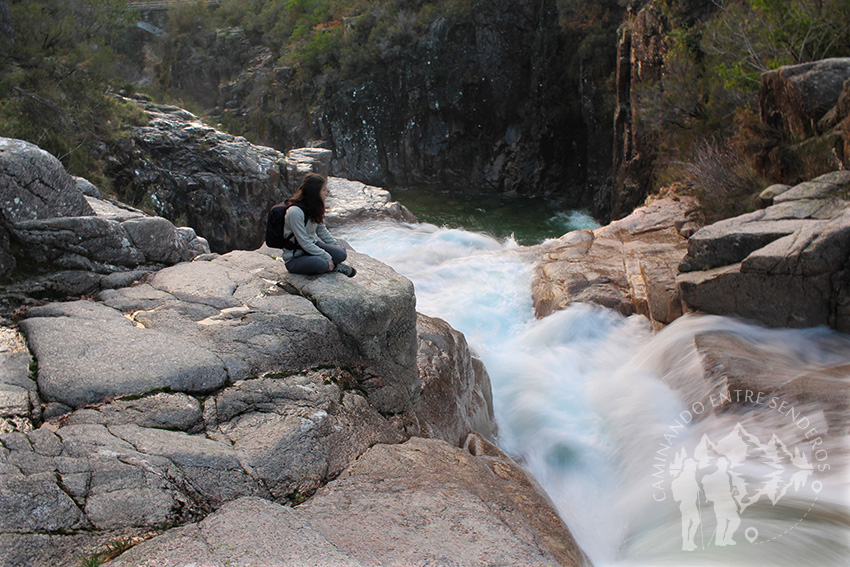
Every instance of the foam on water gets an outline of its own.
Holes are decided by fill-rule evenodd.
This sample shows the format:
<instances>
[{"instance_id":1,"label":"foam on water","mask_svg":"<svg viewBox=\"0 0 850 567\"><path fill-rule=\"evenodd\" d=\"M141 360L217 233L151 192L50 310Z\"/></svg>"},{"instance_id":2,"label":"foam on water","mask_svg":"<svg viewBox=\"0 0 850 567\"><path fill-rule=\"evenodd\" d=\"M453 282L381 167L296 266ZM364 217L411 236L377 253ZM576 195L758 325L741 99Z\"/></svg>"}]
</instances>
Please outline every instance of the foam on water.
<instances>
[{"instance_id":1,"label":"foam on water","mask_svg":"<svg viewBox=\"0 0 850 567\"><path fill-rule=\"evenodd\" d=\"M530 319L531 301L528 289L532 265L524 260L513 240L500 241L488 236L461 230L441 228L429 224L402 225L394 223L370 223L347 228L345 232L336 231L356 249L386 263L414 282L418 312L445 319L464 334L475 351L480 354L487 352Z\"/></svg>"},{"instance_id":2,"label":"foam on water","mask_svg":"<svg viewBox=\"0 0 850 567\"><path fill-rule=\"evenodd\" d=\"M653 336L645 317L624 317L604 308L578 304L538 321L533 318L529 287L534 261L510 240L502 242L484 235L426 225L368 223L339 232L354 248L387 263L415 283L418 311L445 319L464 334L491 374L500 447L521 461L545 489L578 542L597 567L609 565L847 565L849 554L847 447L830 447L830 470L811 477L799 490L789 489L777 503L758 503L748 510L733 547L714 546L711 519L704 521L697 551L682 552L681 514L672 498L657 503L653 463L665 434L692 402L710 396L714 385L706 384L693 339L700 334L720 331L741 336L762 348L765 357L791 355L816 367L850 362L850 344L846 336L823 329L800 331L762 329L729 318L687 316ZM670 452L695 447L704 435L716 440L730 431L737 419L753 436L765 441L774 433L788 439L795 427L780 413L771 421L738 415L700 416L678 431ZM747 478L764 477L763 464L740 469ZM805 408L814 425L825 427L819 408ZM741 534L759 533L757 544L747 543ZM812 478L824 484L818 493L811 492Z\"/></svg>"}]
</instances>

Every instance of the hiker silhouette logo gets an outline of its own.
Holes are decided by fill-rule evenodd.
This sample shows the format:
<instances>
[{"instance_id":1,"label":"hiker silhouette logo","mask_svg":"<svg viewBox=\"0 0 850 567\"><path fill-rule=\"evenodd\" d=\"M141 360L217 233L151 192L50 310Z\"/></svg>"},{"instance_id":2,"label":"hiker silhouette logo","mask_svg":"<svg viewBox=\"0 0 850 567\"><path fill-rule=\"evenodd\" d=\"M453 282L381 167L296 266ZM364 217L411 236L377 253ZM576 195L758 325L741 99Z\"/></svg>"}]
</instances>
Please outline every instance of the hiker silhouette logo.
<instances>
[{"instance_id":1,"label":"hiker silhouette logo","mask_svg":"<svg viewBox=\"0 0 850 567\"><path fill-rule=\"evenodd\" d=\"M823 486L816 473L828 470L827 453L813 436L817 431L813 428L808 429L805 441L788 445L775 433L761 431L761 437L752 433L739 421L729 429L715 428L708 433L689 435L685 433L690 422L705 410L705 406L695 404L667 431L655 458L653 478L654 499L659 502L672 499L681 515L682 551L732 546L742 543L759 544L774 540L790 530L780 533L760 533L760 519L769 516L781 501L793 494L793 501L787 505L803 518L811 511ZM783 430L785 434L810 426L808 418L802 416L790 423L794 428Z\"/></svg>"},{"instance_id":2,"label":"hiker silhouette logo","mask_svg":"<svg viewBox=\"0 0 850 567\"><path fill-rule=\"evenodd\" d=\"M766 497L775 506L792 486L796 492L806 485L815 471L807 456L796 449L792 454L775 434L767 443L761 443L755 436L750 435L739 422L730 434L714 443L705 434L691 455L683 448L678 452L668 468L672 479L670 486L673 498L679 505L682 516L683 551L696 550L695 536L709 507L714 510L715 530L711 543L716 546L736 545L734 537L741 523L741 517L749 506ZM767 468L760 483L755 485L735 470L745 461L766 463ZM745 535L746 539L754 541L757 535L752 527Z\"/></svg>"}]
</instances>

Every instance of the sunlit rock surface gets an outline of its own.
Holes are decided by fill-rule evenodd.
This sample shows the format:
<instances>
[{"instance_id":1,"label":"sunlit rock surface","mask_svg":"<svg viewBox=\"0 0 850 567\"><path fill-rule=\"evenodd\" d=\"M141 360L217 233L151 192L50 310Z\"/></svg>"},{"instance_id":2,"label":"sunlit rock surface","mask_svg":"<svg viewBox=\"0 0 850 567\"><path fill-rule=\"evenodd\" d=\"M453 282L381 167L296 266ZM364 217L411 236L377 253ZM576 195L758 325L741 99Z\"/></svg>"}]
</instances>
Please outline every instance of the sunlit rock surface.
<instances>
[{"instance_id":1,"label":"sunlit rock surface","mask_svg":"<svg viewBox=\"0 0 850 567\"><path fill-rule=\"evenodd\" d=\"M687 256L683 259L677 284L683 299L691 308L721 315L738 315L772 326L799 327L827 325L845 332L850 331L850 206L850 171L837 171L797 185L773 198L773 204L765 209L715 223L699 230L689 239Z\"/></svg>"},{"instance_id":2,"label":"sunlit rock surface","mask_svg":"<svg viewBox=\"0 0 850 567\"><path fill-rule=\"evenodd\" d=\"M685 255L687 244L686 235L693 230L694 223L689 219L696 206L694 198L673 196L656 200L636 210L629 216L599 229L575 231L542 246L544 254L536 267L532 284L532 294L536 316L543 317L576 302L587 302L602 305L626 315L637 313L645 315L658 324L667 324L682 314L682 306L675 284L678 264Z\"/></svg>"},{"instance_id":3,"label":"sunlit rock surface","mask_svg":"<svg viewBox=\"0 0 850 567\"><path fill-rule=\"evenodd\" d=\"M291 509L256 498L243 498L229 504L199 523L176 529L130 550L114 563L118 566L144 565L177 566L201 559L213 564L372 566L401 566L417 564L447 564L480 567L495 565L547 566L583 564L584 558L547 502L537 494L523 472L496 450L490 455L475 456L468 451L438 441L415 438L401 445L376 445L306 503Z\"/></svg>"}]
</instances>

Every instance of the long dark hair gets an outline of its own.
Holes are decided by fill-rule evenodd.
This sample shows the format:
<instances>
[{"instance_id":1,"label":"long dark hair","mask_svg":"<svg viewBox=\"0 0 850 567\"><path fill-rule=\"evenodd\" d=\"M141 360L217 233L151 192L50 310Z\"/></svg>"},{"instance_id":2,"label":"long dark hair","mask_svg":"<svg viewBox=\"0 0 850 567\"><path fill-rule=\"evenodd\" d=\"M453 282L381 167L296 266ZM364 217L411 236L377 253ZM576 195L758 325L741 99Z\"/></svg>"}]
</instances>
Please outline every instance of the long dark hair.
<instances>
[{"instance_id":1,"label":"long dark hair","mask_svg":"<svg viewBox=\"0 0 850 567\"><path fill-rule=\"evenodd\" d=\"M287 200L287 204L296 204L302 208L307 218L317 224L323 223L325 212L325 205L320 195L321 190L326 184L326 180L322 175L315 173L308 173L305 176L301 185L299 186L294 195Z\"/></svg>"}]
</instances>

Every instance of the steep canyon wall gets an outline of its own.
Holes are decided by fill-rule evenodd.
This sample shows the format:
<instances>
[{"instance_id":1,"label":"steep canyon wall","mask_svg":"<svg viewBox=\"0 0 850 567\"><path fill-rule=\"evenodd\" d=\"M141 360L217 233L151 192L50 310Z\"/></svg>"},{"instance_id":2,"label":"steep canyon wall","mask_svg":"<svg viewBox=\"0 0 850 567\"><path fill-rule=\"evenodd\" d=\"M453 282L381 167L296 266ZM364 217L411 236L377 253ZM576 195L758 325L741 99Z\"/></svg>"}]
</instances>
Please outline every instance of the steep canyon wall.
<instances>
[{"instance_id":1,"label":"steep canyon wall","mask_svg":"<svg viewBox=\"0 0 850 567\"><path fill-rule=\"evenodd\" d=\"M333 174L381 185L421 185L538 195L556 194L575 207L591 207L598 216L607 217L612 148L611 101L595 75L601 71L576 55L578 40L561 26L556 1L523 4L472 3L468 14L439 14L427 23L400 22L397 31L376 42L371 58L330 62L319 77L304 78L304 69L284 62L285 58L255 44L245 33L235 30L172 37L163 48L159 80L164 86L193 97L219 119L225 129L281 150L315 143L334 150ZM346 36L369 40L375 23L366 16L344 23Z\"/></svg>"}]
</instances>

